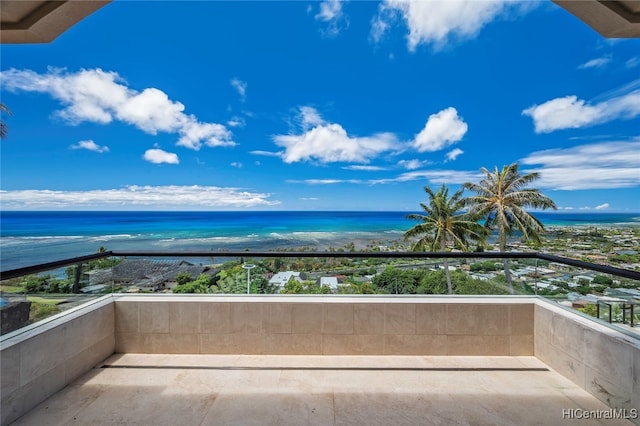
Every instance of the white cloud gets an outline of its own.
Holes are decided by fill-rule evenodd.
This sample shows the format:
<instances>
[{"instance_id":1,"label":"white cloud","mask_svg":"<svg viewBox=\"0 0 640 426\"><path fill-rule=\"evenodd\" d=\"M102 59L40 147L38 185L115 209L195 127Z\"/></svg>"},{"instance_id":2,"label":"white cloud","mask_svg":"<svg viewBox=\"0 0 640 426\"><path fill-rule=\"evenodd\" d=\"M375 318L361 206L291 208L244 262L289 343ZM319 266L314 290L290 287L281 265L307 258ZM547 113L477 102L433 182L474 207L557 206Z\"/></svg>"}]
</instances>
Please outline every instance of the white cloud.
<instances>
[{"instance_id":1,"label":"white cloud","mask_svg":"<svg viewBox=\"0 0 640 426\"><path fill-rule=\"evenodd\" d=\"M278 205L279 201L270 200L271 194L250 192L238 188L207 186L134 186L115 189L74 191L34 190L0 191L3 202L3 209L11 210L80 209L102 209L106 210L141 209L175 209L179 210L192 209L232 209Z\"/></svg>"},{"instance_id":2,"label":"white cloud","mask_svg":"<svg viewBox=\"0 0 640 426\"><path fill-rule=\"evenodd\" d=\"M227 125L231 127L244 127L246 124L245 118L237 116L233 116L230 120L227 121Z\"/></svg>"},{"instance_id":3,"label":"white cloud","mask_svg":"<svg viewBox=\"0 0 640 426\"><path fill-rule=\"evenodd\" d=\"M322 163L337 162L349 162L366 163L372 158L383 152L396 148L398 144L397 138L392 133L380 133L365 137L355 137L349 136L344 128L340 124L327 123L322 119L315 109L308 107L302 107L301 111L303 130L303 134L276 135L272 138L277 145L285 149L280 155L284 162L289 163L314 160Z\"/></svg>"},{"instance_id":4,"label":"white cloud","mask_svg":"<svg viewBox=\"0 0 640 426\"><path fill-rule=\"evenodd\" d=\"M640 65L640 56L635 56L637 57L633 57L627 60L625 63L626 68L634 68Z\"/></svg>"},{"instance_id":5,"label":"white cloud","mask_svg":"<svg viewBox=\"0 0 640 426\"><path fill-rule=\"evenodd\" d=\"M270 157L281 157L282 153L276 152L267 151L259 150L256 150L248 152L253 155L267 156Z\"/></svg>"},{"instance_id":6,"label":"white cloud","mask_svg":"<svg viewBox=\"0 0 640 426\"><path fill-rule=\"evenodd\" d=\"M605 57L596 58L588 61L578 66L578 69L601 68L602 68L611 62L611 57L609 56L603 56Z\"/></svg>"},{"instance_id":7,"label":"white cloud","mask_svg":"<svg viewBox=\"0 0 640 426\"><path fill-rule=\"evenodd\" d=\"M399 183L420 180L427 180L433 183L460 184L471 181L477 181L482 177L481 173L473 171L443 170L423 170L417 171L407 172L393 178L361 180L363 179L337 179L333 178L321 179L289 180L290 183L301 183L313 185L349 184L376 185Z\"/></svg>"},{"instance_id":8,"label":"white cloud","mask_svg":"<svg viewBox=\"0 0 640 426\"><path fill-rule=\"evenodd\" d=\"M621 95L618 90L617 95L596 103L588 103L574 95L553 99L538 105L534 105L524 110L521 114L529 116L533 119L536 133L548 133L556 130L591 126L619 119L630 119L640 115L640 91L637 87L639 81L635 81L622 90Z\"/></svg>"},{"instance_id":9,"label":"white cloud","mask_svg":"<svg viewBox=\"0 0 640 426\"><path fill-rule=\"evenodd\" d=\"M536 171L540 173L540 179L536 182L537 186L558 190L613 189L640 186L640 138L630 141L618 141L597 143L562 149L553 149L535 152L520 161L524 165L540 165L526 172Z\"/></svg>"},{"instance_id":10,"label":"white cloud","mask_svg":"<svg viewBox=\"0 0 640 426\"><path fill-rule=\"evenodd\" d=\"M381 171L386 170L386 168L378 166L360 165L352 165L343 167L341 168L347 170L364 171Z\"/></svg>"},{"instance_id":11,"label":"white cloud","mask_svg":"<svg viewBox=\"0 0 640 426\"><path fill-rule=\"evenodd\" d=\"M233 162L229 164L233 167L240 168L244 167L242 166L244 165L240 162Z\"/></svg>"},{"instance_id":12,"label":"white cloud","mask_svg":"<svg viewBox=\"0 0 640 426\"><path fill-rule=\"evenodd\" d=\"M71 145L70 148L75 150L79 149L83 149L100 153L109 152L109 148L106 146L101 146L97 144L92 140L86 140L84 141L80 141L76 144Z\"/></svg>"},{"instance_id":13,"label":"white cloud","mask_svg":"<svg viewBox=\"0 0 640 426\"><path fill-rule=\"evenodd\" d=\"M499 0L487 0L479 1L457 0L435 1L387 0L379 6L379 12L372 24L372 37L377 42L400 14L409 30L407 37L408 50L414 51L418 45L423 44L431 45L435 50L440 49L453 42L469 39L476 37L484 26L497 19L507 17L513 13L520 14L535 6L529 2L514 2Z\"/></svg>"},{"instance_id":14,"label":"white cloud","mask_svg":"<svg viewBox=\"0 0 640 426\"><path fill-rule=\"evenodd\" d=\"M326 0L319 3L319 11L315 16L316 20L325 24L326 25L322 32L326 37L334 37L338 35L342 29L348 27L349 22L342 9L342 1L338 0Z\"/></svg>"},{"instance_id":15,"label":"white cloud","mask_svg":"<svg viewBox=\"0 0 640 426\"><path fill-rule=\"evenodd\" d=\"M413 160L400 160L398 163L399 166L405 169L410 170L414 170L424 166L430 164L430 162L425 160L411 159Z\"/></svg>"},{"instance_id":16,"label":"white cloud","mask_svg":"<svg viewBox=\"0 0 640 426\"><path fill-rule=\"evenodd\" d=\"M233 78L230 82L231 86L235 89L236 89L240 96L243 102L246 98L246 92L248 85L247 83L237 78Z\"/></svg>"},{"instance_id":17,"label":"white cloud","mask_svg":"<svg viewBox=\"0 0 640 426\"><path fill-rule=\"evenodd\" d=\"M427 151L431 152L443 149L461 140L467 132L468 126L458 115L457 111L454 107L449 107L429 117L423 130L418 133L413 141L413 145L419 152L423 152Z\"/></svg>"},{"instance_id":18,"label":"white cloud","mask_svg":"<svg viewBox=\"0 0 640 426\"><path fill-rule=\"evenodd\" d=\"M604 203L595 207L596 210L600 210L607 209L611 206L610 205L609 203Z\"/></svg>"},{"instance_id":19,"label":"white cloud","mask_svg":"<svg viewBox=\"0 0 640 426\"><path fill-rule=\"evenodd\" d=\"M302 128L306 131L314 127L326 124L325 122L315 108L307 106L303 106L299 108L299 115Z\"/></svg>"},{"instance_id":20,"label":"white cloud","mask_svg":"<svg viewBox=\"0 0 640 426\"><path fill-rule=\"evenodd\" d=\"M73 73L51 68L47 73L39 74L30 70L10 69L1 73L2 85L8 90L15 92L21 91L43 93L47 93L63 105L63 109L56 112L56 115L69 124L74 125L84 122L107 124L116 120L132 125L145 132L154 135L160 132L180 134L178 144L193 149L199 149L203 144L209 146L233 146L232 135L223 125L214 123L202 123L193 115L184 113L184 104L170 100L165 92L155 88L147 88L140 92L128 87L125 82L117 73L95 69L83 70Z\"/></svg>"},{"instance_id":21,"label":"white cloud","mask_svg":"<svg viewBox=\"0 0 640 426\"><path fill-rule=\"evenodd\" d=\"M380 183L403 182L425 179L433 183L457 184L461 184L472 181L477 181L482 175L478 172L473 171L451 170L424 170L420 171L413 171L404 173L392 179L379 180L371 183Z\"/></svg>"},{"instance_id":22,"label":"white cloud","mask_svg":"<svg viewBox=\"0 0 640 426\"><path fill-rule=\"evenodd\" d=\"M458 156L464 153L464 151L458 148L455 148L447 153L446 156L447 160L445 161L452 161L456 160Z\"/></svg>"},{"instance_id":23,"label":"white cloud","mask_svg":"<svg viewBox=\"0 0 640 426\"><path fill-rule=\"evenodd\" d=\"M150 149L146 151L143 156L145 160L155 164L160 164L164 163L171 164L179 164L179 160L177 154L164 151L165 150L154 148L156 149Z\"/></svg>"}]
</instances>

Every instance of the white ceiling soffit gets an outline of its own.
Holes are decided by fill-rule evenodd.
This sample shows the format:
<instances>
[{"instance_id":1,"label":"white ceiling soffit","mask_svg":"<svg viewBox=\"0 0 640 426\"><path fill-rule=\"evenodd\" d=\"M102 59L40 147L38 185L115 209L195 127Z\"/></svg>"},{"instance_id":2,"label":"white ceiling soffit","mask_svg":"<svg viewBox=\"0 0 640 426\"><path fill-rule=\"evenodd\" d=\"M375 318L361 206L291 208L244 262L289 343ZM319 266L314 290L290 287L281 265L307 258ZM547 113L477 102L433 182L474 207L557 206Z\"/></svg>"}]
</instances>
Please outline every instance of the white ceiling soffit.
<instances>
[{"instance_id":1,"label":"white ceiling soffit","mask_svg":"<svg viewBox=\"0 0 640 426\"><path fill-rule=\"evenodd\" d=\"M98 9L110 2L111 0L34 1L30 0L0 0L0 43L6 44L25 43L49 43L66 30Z\"/></svg>"},{"instance_id":2,"label":"white ceiling soffit","mask_svg":"<svg viewBox=\"0 0 640 426\"><path fill-rule=\"evenodd\" d=\"M640 38L640 0L552 0L557 4L571 13L587 24L604 37L611 38Z\"/></svg>"}]
</instances>

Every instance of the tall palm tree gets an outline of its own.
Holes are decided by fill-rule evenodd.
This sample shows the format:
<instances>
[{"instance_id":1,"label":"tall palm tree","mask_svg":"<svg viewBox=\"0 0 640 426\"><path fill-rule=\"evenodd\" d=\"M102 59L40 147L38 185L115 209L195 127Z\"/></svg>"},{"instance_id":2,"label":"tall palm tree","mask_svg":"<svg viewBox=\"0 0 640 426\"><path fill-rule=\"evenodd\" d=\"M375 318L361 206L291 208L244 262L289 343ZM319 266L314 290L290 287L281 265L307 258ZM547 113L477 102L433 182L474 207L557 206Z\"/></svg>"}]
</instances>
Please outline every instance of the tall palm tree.
<instances>
[{"instance_id":1,"label":"tall palm tree","mask_svg":"<svg viewBox=\"0 0 640 426\"><path fill-rule=\"evenodd\" d=\"M421 207L426 214L408 214L406 219L417 220L421 222L405 232L404 238L420 237L412 245L412 251L446 251L448 247L454 247L463 250L467 250L467 240L482 240L486 234L485 230L478 222L477 218L463 211L467 201L462 197L463 189L458 190L449 198L449 191L444 184L436 193L428 186L423 187L429 198L428 204L420 203ZM450 272L446 258L444 263L449 295L453 293Z\"/></svg>"},{"instance_id":2,"label":"tall palm tree","mask_svg":"<svg viewBox=\"0 0 640 426\"><path fill-rule=\"evenodd\" d=\"M520 174L517 163L514 163L499 170L496 166L492 173L485 168L481 169L485 176L478 184L472 183L465 183L462 187L477 194L468 198L470 212L474 213L486 218L485 225L487 229L493 230L497 228L498 232L499 248L502 253L506 251L507 238L515 230L522 232L524 239L540 242L540 234L544 229L543 224L535 217L524 209L528 207L545 210L549 208L556 209L555 203L537 189L526 188L530 183L539 178L539 173ZM503 262L509 291L513 295L513 289L509 266L509 261L505 258Z\"/></svg>"},{"instance_id":3,"label":"tall palm tree","mask_svg":"<svg viewBox=\"0 0 640 426\"><path fill-rule=\"evenodd\" d=\"M0 103L0 139L4 139L6 136L8 131L8 127L7 125L1 117L1 115L7 113L5 114L11 115L11 112L6 105Z\"/></svg>"}]
</instances>

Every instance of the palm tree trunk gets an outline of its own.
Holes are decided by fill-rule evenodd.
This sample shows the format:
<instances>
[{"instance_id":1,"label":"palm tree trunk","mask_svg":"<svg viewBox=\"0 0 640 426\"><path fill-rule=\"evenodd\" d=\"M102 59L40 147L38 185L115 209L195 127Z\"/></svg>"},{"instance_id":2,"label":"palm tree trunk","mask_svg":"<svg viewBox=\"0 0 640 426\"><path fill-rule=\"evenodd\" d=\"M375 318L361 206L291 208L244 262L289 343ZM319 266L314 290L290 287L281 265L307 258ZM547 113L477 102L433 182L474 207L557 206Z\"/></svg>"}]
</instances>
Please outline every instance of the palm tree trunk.
<instances>
[{"instance_id":1,"label":"palm tree trunk","mask_svg":"<svg viewBox=\"0 0 640 426\"><path fill-rule=\"evenodd\" d=\"M508 288L509 294L514 294L512 282L512 278L510 272L510 263L508 258L503 258L503 264L505 276ZM506 250L506 232L502 226L499 230L499 241L500 251L505 254Z\"/></svg>"},{"instance_id":2,"label":"palm tree trunk","mask_svg":"<svg viewBox=\"0 0 640 426\"><path fill-rule=\"evenodd\" d=\"M448 259L445 258L444 261L445 274L447 282L448 294L453 294L453 291L451 278L449 268Z\"/></svg>"},{"instance_id":3,"label":"palm tree trunk","mask_svg":"<svg viewBox=\"0 0 640 426\"><path fill-rule=\"evenodd\" d=\"M451 279L449 268L448 259L444 257L444 264L446 280L447 282L448 294L453 294L453 291ZM441 244L441 250L444 252L446 249L446 243L445 239L442 239Z\"/></svg>"},{"instance_id":4,"label":"palm tree trunk","mask_svg":"<svg viewBox=\"0 0 640 426\"><path fill-rule=\"evenodd\" d=\"M514 288L513 290L512 280L510 272L510 264L509 259L505 258L503 260L503 264L505 276L507 282L508 290L510 294L514 294Z\"/></svg>"}]
</instances>

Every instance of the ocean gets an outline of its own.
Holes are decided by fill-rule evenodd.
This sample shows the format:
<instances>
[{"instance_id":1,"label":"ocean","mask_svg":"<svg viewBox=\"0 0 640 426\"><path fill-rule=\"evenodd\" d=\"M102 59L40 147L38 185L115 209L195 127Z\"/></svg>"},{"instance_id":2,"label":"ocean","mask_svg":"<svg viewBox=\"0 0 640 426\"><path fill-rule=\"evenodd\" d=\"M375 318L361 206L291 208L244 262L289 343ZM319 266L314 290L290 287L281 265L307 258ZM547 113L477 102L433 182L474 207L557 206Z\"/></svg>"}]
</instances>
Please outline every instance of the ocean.
<instances>
[{"instance_id":1,"label":"ocean","mask_svg":"<svg viewBox=\"0 0 640 426\"><path fill-rule=\"evenodd\" d=\"M365 247L368 242L377 241L381 244L402 239L403 233L416 223L405 218L408 212L373 211L357 212L333 211L262 211L206 212L127 212L1 211L0 216L0 268L4 271L16 268L94 253L101 247L111 250L203 250L215 252L229 250L272 250L286 248L314 247L321 250L331 247L339 248L350 242L355 243L357 248ZM534 214L547 226L640 226L640 213L592 213L540 212Z\"/></svg>"}]
</instances>

